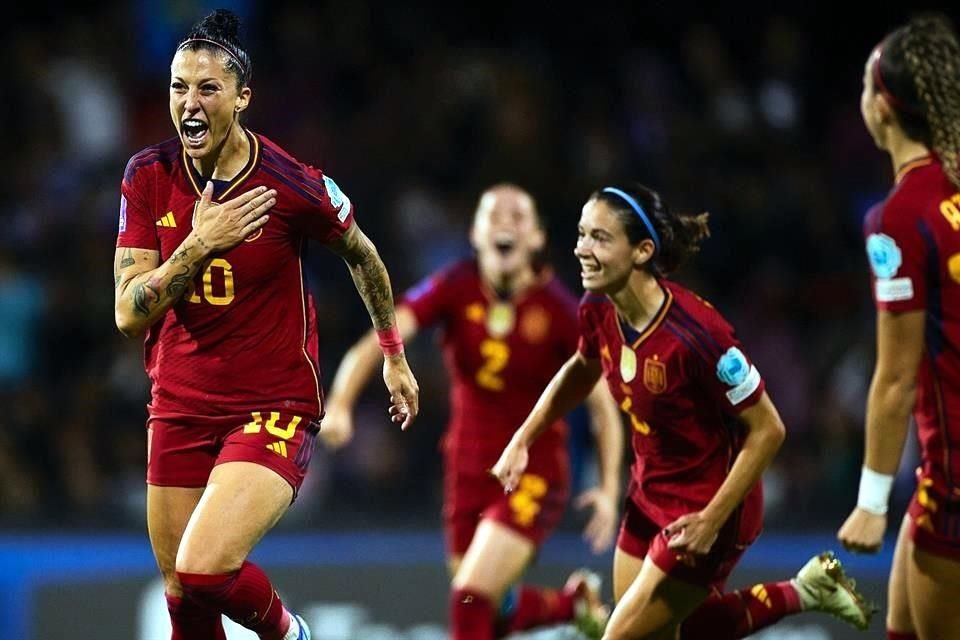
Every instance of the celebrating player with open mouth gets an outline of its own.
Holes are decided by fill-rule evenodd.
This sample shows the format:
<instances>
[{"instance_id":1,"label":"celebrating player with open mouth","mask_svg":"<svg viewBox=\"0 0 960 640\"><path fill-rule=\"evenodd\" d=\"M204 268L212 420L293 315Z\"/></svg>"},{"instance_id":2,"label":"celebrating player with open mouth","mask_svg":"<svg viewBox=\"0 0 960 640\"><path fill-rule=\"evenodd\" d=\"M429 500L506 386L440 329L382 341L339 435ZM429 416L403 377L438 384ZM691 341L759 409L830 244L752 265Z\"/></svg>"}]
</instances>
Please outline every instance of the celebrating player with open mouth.
<instances>
[{"instance_id":1,"label":"celebrating player with open mouth","mask_svg":"<svg viewBox=\"0 0 960 640\"><path fill-rule=\"evenodd\" d=\"M519 478L517 491L507 497L489 471L519 422L531 409L556 368L575 352L577 341L576 300L546 267L537 267L535 257L544 248L545 236L533 198L515 185L501 184L484 191L479 202L470 236L477 258L465 260L430 276L406 294L397 307L397 321L403 339L408 340L424 327L442 326L444 356L452 379L450 423L444 438L444 519L449 569L454 581L450 600L451 636L456 640L483 640L514 631L573 620L586 632L597 636L608 614L600 602L598 577L582 570L572 574L565 587L558 591L525 585L511 588L560 519L568 498L570 483L566 424L558 413L534 448L537 461ZM585 532L596 552L609 548L615 533L623 434L620 418L607 390L600 385L591 395L584 394L593 419L601 460L601 486L582 495L577 502L594 510ZM352 409L361 390L381 359L374 335L368 334L346 355L333 383L322 437L332 446L341 446L352 435Z\"/></svg>"},{"instance_id":2,"label":"celebrating player with open mouth","mask_svg":"<svg viewBox=\"0 0 960 640\"><path fill-rule=\"evenodd\" d=\"M129 161L122 181L120 223L115 260L116 324L126 336L145 334L145 366L153 385L148 424L147 475L147 517L151 544L164 581L174 640L223 640L222 613L268 640L310 640L305 621L287 611L264 572L246 559L255 544L286 512L303 480L323 411L314 302L305 285L301 259L307 240L318 240L344 259L368 309L386 358L383 370L394 420L407 427L418 412L418 388L405 360L396 324L388 274L374 247L355 223L353 205L329 176L292 158L273 142L242 127L240 117L251 102L251 60L238 39L239 19L220 9L203 19L178 46L171 65L170 111L178 137L143 150Z\"/></svg>"}]
</instances>

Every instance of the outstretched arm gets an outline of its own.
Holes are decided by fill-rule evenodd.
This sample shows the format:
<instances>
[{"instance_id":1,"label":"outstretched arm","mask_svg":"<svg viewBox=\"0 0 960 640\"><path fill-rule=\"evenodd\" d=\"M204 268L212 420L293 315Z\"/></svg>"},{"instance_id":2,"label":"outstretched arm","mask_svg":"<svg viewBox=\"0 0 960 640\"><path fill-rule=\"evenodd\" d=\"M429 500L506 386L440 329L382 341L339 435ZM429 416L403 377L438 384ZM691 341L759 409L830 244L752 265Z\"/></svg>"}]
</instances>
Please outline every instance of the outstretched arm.
<instances>
[{"instance_id":1,"label":"outstretched arm","mask_svg":"<svg viewBox=\"0 0 960 640\"><path fill-rule=\"evenodd\" d=\"M584 531L585 538L589 541L594 552L599 553L606 551L612 543L619 523L618 514L618 505L621 487L621 470L624 444L623 425L619 411L610 393L605 380L600 380L586 399L586 405L591 417L591 427L596 443L600 474L600 485L586 491L578 497L576 503L578 508L593 507L593 514Z\"/></svg>"},{"instance_id":2,"label":"outstretched arm","mask_svg":"<svg viewBox=\"0 0 960 640\"><path fill-rule=\"evenodd\" d=\"M541 433L557 420L567 414L583 401L593 389L602 374L599 360L587 359L578 352L564 364L545 389L530 414L516 432L491 471L503 485L506 491L512 491L516 486L527 465L529 447Z\"/></svg>"},{"instance_id":3,"label":"outstretched arm","mask_svg":"<svg viewBox=\"0 0 960 640\"><path fill-rule=\"evenodd\" d=\"M345 261L357 289L369 313L377 339L385 355L383 371L384 381L390 393L391 405L389 411L393 422L401 422L404 430L410 425L418 413L418 385L407 363L402 347L401 335L396 320L391 286L387 270L374 245L354 222L342 236L327 246Z\"/></svg>"}]
</instances>

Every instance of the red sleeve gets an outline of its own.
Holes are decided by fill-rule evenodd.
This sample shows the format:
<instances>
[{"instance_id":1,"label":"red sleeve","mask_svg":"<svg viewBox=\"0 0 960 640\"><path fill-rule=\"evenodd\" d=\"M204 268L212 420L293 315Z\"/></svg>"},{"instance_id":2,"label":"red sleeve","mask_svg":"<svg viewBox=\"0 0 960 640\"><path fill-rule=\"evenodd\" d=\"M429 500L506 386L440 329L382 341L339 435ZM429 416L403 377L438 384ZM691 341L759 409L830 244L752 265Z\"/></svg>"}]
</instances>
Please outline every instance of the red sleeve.
<instances>
[{"instance_id":1,"label":"red sleeve","mask_svg":"<svg viewBox=\"0 0 960 640\"><path fill-rule=\"evenodd\" d=\"M413 312L419 327L427 327L445 319L451 306L451 297L456 288L452 285L454 268L449 268L435 273L425 278L404 293L398 303L407 307Z\"/></svg>"},{"instance_id":2,"label":"red sleeve","mask_svg":"<svg viewBox=\"0 0 960 640\"><path fill-rule=\"evenodd\" d=\"M710 356L703 377L706 388L728 413L736 415L755 404L761 397L765 390L765 383L756 366L744 352L742 346L736 337L732 326L714 311L714 317L700 324L709 336L704 342L709 345Z\"/></svg>"},{"instance_id":3,"label":"red sleeve","mask_svg":"<svg viewBox=\"0 0 960 640\"><path fill-rule=\"evenodd\" d=\"M596 359L600 357L598 342L596 332L597 331L596 320L587 304L581 302L578 311L578 326L579 332L578 339L577 350L584 358L591 359Z\"/></svg>"},{"instance_id":4,"label":"red sleeve","mask_svg":"<svg viewBox=\"0 0 960 640\"><path fill-rule=\"evenodd\" d=\"M871 212L865 221L866 253L871 270L872 292L875 305L878 310L899 311L923 310L926 305L926 288L924 269L927 258L927 244L924 240L922 222L915 211L908 211L896 200L890 200L881 207Z\"/></svg>"},{"instance_id":5,"label":"red sleeve","mask_svg":"<svg viewBox=\"0 0 960 640\"><path fill-rule=\"evenodd\" d=\"M353 206L351 201L340 189L334 180L317 169L304 165L305 181L312 197L308 198L308 208L303 215L304 229L307 236L324 244L334 241L343 235L353 222Z\"/></svg>"},{"instance_id":6,"label":"red sleeve","mask_svg":"<svg viewBox=\"0 0 960 640\"><path fill-rule=\"evenodd\" d=\"M149 208L146 188L150 175L146 168L132 173L128 172L121 184L121 193L119 215L119 225L116 246L144 249L159 251L160 247L156 227L156 222ZM127 169L135 160L131 159Z\"/></svg>"}]
</instances>

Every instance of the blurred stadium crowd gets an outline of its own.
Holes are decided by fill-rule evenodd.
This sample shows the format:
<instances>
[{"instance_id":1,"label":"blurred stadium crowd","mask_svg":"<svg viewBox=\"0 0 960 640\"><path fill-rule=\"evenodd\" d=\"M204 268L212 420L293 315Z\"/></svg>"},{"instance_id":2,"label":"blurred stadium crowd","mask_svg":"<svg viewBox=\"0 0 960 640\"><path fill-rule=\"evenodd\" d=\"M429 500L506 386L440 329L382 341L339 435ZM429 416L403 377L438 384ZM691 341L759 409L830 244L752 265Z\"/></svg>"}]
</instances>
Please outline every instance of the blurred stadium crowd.
<instances>
[{"instance_id":1,"label":"blurred stadium crowd","mask_svg":"<svg viewBox=\"0 0 960 640\"><path fill-rule=\"evenodd\" d=\"M862 65L872 45L901 15L874 16L849 37L837 38L813 12L699 14L682 1L625 13L601 1L570 15L542 7L460 7L351 0L324 3L140 2L80 11L58 6L26 8L1 43L7 75L0 104L4 120L0 261L0 527L142 527L147 380L140 343L122 338L113 325L111 274L121 179L127 158L142 147L172 137L166 90L171 52L186 27L213 6L231 6L243 15L254 64L254 99L247 124L333 176L357 206L358 220L384 256L398 293L435 268L469 252L466 234L479 190L495 181L515 181L535 194L551 234L551 258L561 279L580 292L572 251L579 208L592 190L615 178L637 179L658 188L675 207L709 209L713 236L693 265L676 276L719 307L738 328L788 426L788 439L767 478L768 528L836 527L853 503L861 464L863 411L873 350L872 315L859 223L867 207L887 193L891 171L863 128L858 109ZM401 434L386 421L386 396L378 384L372 385L359 412L357 440L337 456L317 451L305 489L283 527L430 526L439 521L439 441L446 413L445 377L434 342L427 337L408 347L422 390L422 415L412 432ZM346 270L339 261L318 248L310 254L309 279L320 309L322 362L328 384L339 358L369 323ZM583 419L577 419L573 437L581 483L589 480L591 450ZM910 480L911 453L900 478Z\"/></svg>"}]
</instances>

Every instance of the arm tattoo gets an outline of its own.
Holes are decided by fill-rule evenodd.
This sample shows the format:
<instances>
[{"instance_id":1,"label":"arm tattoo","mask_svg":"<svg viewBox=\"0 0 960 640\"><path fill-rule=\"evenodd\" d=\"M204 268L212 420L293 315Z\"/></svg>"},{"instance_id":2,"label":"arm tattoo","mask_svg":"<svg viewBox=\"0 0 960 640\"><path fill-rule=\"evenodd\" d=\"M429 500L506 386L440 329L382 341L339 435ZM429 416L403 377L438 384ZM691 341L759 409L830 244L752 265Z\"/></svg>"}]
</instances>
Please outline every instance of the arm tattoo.
<instances>
[{"instance_id":1,"label":"arm tattoo","mask_svg":"<svg viewBox=\"0 0 960 640\"><path fill-rule=\"evenodd\" d=\"M173 254L169 260L172 265L182 260L186 260L188 256L188 253L186 249L181 249L180 251Z\"/></svg>"},{"instance_id":2,"label":"arm tattoo","mask_svg":"<svg viewBox=\"0 0 960 640\"><path fill-rule=\"evenodd\" d=\"M391 287L387 270L379 256L374 250L367 254L367 259L351 269L351 274L357 289L364 302L376 330L386 329L394 324L394 307Z\"/></svg>"},{"instance_id":3,"label":"arm tattoo","mask_svg":"<svg viewBox=\"0 0 960 640\"><path fill-rule=\"evenodd\" d=\"M126 248L124 252L121 257L119 265L119 269L123 269L132 265L136 263L136 261L132 254L131 248Z\"/></svg>"},{"instance_id":4,"label":"arm tattoo","mask_svg":"<svg viewBox=\"0 0 960 640\"><path fill-rule=\"evenodd\" d=\"M172 277L166 289L167 295L171 298L178 300L183 294L190 282L192 278L191 270L189 266L183 266L181 272Z\"/></svg>"},{"instance_id":5,"label":"arm tattoo","mask_svg":"<svg viewBox=\"0 0 960 640\"><path fill-rule=\"evenodd\" d=\"M150 307L158 302L160 298L157 288L157 284L152 277L147 283L140 283L134 288L133 295L133 303L134 311L148 317L150 313L151 309Z\"/></svg>"},{"instance_id":6,"label":"arm tattoo","mask_svg":"<svg viewBox=\"0 0 960 640\"><path fill-rule=\"evenodd\" d=\"M121 276L119 275L115 275L115 288L116 290L119 286L121 280Z\"/></svg>"}]
</instances>

